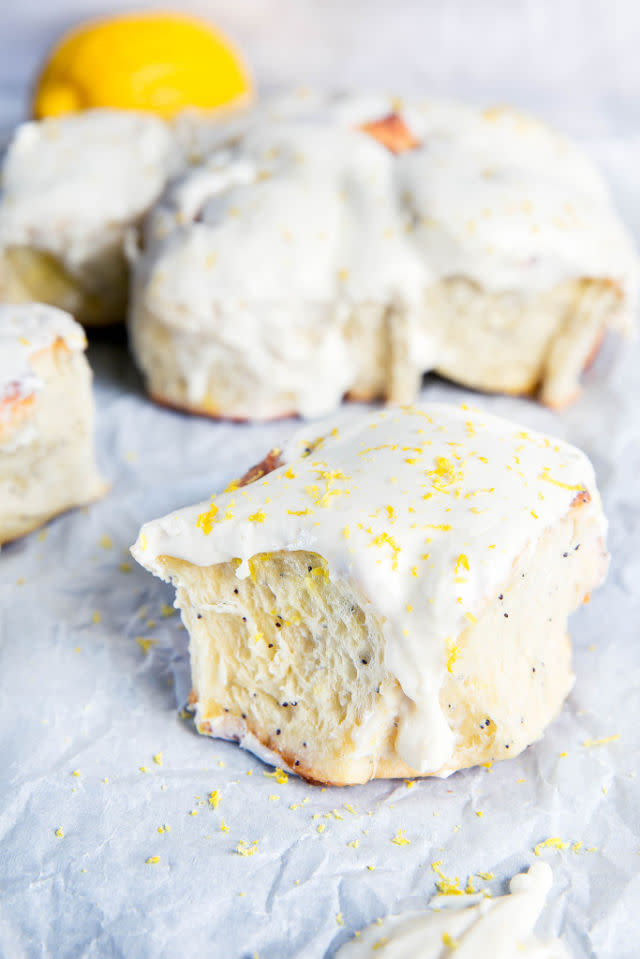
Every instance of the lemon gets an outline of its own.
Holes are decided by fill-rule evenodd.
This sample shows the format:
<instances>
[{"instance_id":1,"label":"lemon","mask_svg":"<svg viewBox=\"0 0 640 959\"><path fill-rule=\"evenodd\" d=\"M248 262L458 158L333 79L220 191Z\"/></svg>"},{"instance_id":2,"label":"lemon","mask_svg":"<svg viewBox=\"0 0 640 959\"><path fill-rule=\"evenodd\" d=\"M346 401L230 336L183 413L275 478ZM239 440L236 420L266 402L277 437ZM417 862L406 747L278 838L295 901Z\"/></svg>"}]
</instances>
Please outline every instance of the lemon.
<instances>
[{"instance_id":1,"label":"lemon","mask_svg":"<svg viewBox=\"0 0 640 959\"><path fill-rule=\"evenodd\" d=\"M36 118L62 115L97 107L106 107L150 111L168 119L184 108L214 109L251 94L251 79L239 55L228 40L209 24L195 17L171 12L148 12L118 16L87 22L67 33L54 48L38 79L33 100L33 111Z\"/></svg>"}]
</instances>

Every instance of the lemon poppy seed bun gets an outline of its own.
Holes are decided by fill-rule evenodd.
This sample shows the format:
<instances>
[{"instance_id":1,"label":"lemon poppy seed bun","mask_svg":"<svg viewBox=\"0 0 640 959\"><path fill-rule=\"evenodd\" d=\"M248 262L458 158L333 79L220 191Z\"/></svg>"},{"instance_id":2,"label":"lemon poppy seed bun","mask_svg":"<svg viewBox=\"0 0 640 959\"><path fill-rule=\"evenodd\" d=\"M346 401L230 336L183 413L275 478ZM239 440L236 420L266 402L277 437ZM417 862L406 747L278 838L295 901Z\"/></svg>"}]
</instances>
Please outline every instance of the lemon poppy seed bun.
<instances>
[{"instance_id":1,"label":"lemon poppy seed bun","mask_svg":"<svg viewBox=\"0 0 640 959\"><path fill-rule=\"evenodd\" d=\"M363 415L316 436L306 431L272 454L222 495L144 525L132 553L142 565L177 588L176 602L189 633L195 718L200 733L235 740L268 761L284 765L307 779L339 785L361 783L373 778L445 776L460 768L513 757L541 736L573 686L566 617L607 574L606 527L591 465L580 450L476 410L436 404Z\"/></svg>"},{"instance_id":2,"label":"lemon poppy seed bun","mask_svg":"<svg viewBox=\"0 0 640 959\"><path fill-rule=\"evenodd\" d=\"M329 413L344 397L412 402L425 372L433 370L461 384L485 391L536 395L545 403L559 408L577 397L582 371L608 331L631 329L638 300L638 260L632 239L614 211L603 179L578 148L537 121L508 108L488 110L434 100L399 102L391 97L308 97L259 109L232 150L218 151L169 186L146 220L142 253L135 263L129 316L133 352L153 397L174 406L214 416L261 419L296 413L310 417Z\"/></svg>"},{"instance_id":3,"label":"lemon poppy seed bun","mask_svg":"<svg viewBox=\"0 0 640 959\"><path fill-rule=\"evenodd\" d=\"M93 432L94 409L91 388L91 371L84 355L86 339L82 328L66 313L41 303L0 307L0 544L28 533L59 513L98 498L107 490L95 467Z\"/></svg>"},{"instance_id":4,"label":"lemon poppy seed bun","mask_svg":"<svg viewBox=\"0 0 640 959\"><path fill-rule=\"evenodd\" d=\"M3 189L0 198L0 302L42 301L66 310L87 327L122 321L126 310L128 287L128 266L123 252L128 229L135 227L162 190L170 174L180 168L179 152L169 127L157 117L141 113L96 109L73 115L20 125L13 135L2 169Z\"/></svg>"}]
</instances>

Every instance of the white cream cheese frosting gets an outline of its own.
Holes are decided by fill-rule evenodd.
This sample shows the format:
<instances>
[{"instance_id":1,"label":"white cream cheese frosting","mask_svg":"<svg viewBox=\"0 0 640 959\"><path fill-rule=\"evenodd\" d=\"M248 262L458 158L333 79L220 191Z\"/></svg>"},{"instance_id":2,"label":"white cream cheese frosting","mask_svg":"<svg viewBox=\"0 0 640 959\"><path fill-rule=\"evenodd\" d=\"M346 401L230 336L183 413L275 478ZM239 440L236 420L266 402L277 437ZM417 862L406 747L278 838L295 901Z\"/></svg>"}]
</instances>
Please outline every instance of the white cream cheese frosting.
<instances>
[{"instance_id":1,"label":"white cream cheese frosting","mask_svg":"<svg viewBox=\"0 0 640 959\"><path fill-rule=\"evenodd\" d=\"M130 313L134 348L144 369L144 357L136 345L136 325L159 323L179 379L186 383L188 405L196 408L206 402L207 380L217 371L240 364L248 382L261 383L270 376L304 416L327 414L354 385L358 366L350 345L349 319L374 303L403 318L411 363L417 374L436 367L446 351L435 328L430 332L426 292L441 280L464 277L490 294L511 291L530 299L564 282L584 278L605 278L620 291L619 309L607 322L629 330L638 301L638 260L631 237L615 213L603 178L580 149L536 120L506 108L485 110L437 100L399 102L391 97L290 97L257 110L245 120L236 144L219 151L172 183L147 219L142 253L136 263ZM418 145L397 156L359 127L398 110ZM241 403L238 411L221 408L221 414L247 415Z\"/></svg>"},{"instance_id":2,"label":"white cream cheese frosting","mask_svg":"<svg viewBox=\"0 0 640 959\"><path fill-rule=\"evenodd\" d=\"M37 391L42 385L30 362L31 357L39 351L50 347L58 340L62 340L71 351L83 351L86 347L86 338L82 327L68 314L57 308L42 304L31 303L18 305L0 305L0 412L3 400L27 397Z\"/></svg>"},{"instance_id":3,"label":"white cream cheese frosting","mask_svg":"<svg viewBox=\"0 0 640 959\"><path fill-rule=\"evenodd\" d=\"M400 720L396 748L407 765L423 774L445 768L456 741L439 705L438 694L444 680L450 644L469 623L473 622L506 582L515 560L536 545L543 533L567 514L576 496L586 491L584 506L605 537L606 528L592 466L582 452L568 445L479 411L438 404L374 412L338 426L315 439L308 430L294 438L280 454L282 465L247 487L233 488L205 503L183 509L145 525L131 552L141 564L159 576L167 576L158 557L170 556L202 566L238 560L237 577L249 576L249 561L255 554L300 549L315 551L328 561L328 576L348 577L371 603L384 625L385 664L410 701Z\"/></svg>"},{"instance_id":4,"label":"white cream cheese frosting","mask_svg":"<svg viewBox=\"0 0 640 959\"><path fill-rule=\"evenodd\" d=\"M522 289L541 290L571 276L612 278L633 301L638 292L638 259L630 236L614 212L605 182L582 151L539 121L506 107L483 110L447 101L400 102L388 97L317 97L310 100L288 100L256 112L237 147L213 154L203 166L190 171L170 189L150 218L146 241L164 240L170 227L186 241L195 216L201 245L214 260L204 282L215 299L242 298L263 302L292 297L317 302L340 296L353 302L416 295L431 281L447 276L466 275L488 290ZM359 127L388 113L398 108L419 145L396 157ZM180 240L176 235L156 253L169 255ZM199 205L192 204L191 181L198 183Z\"/></svg>"},{"instance_id":5,"label":"white cream cheese frosting","mask_svg":"<svg viewBox=\"0 0 640 959\"><path fill-rule=\"evenodd\" d=\"M170 130L164 122L154 116L127 111L96 109L69 116L25 123L18 127L9 146L2 170L2 192L0 196L0 246L25 245L44 250L58 257L71 272L111 243L120 230L140 217L157 198L168 178L178 167L177 148Z\"/></svg>"},{"instance_id":6,"label":"white cream cheese frosting","mask_svg":"<svg viewBox=\"0 0 640 959\"><path fill-rule=\"evenodd\" d=\"M538 861L527 872L516 875L510 882L509 894L494 898L472 895L437 897L430 903L430 911L414 912L388 917L368 927L338 951L338 959L372 959L379 955L389 959L526 959L568 959L569 953L558 938L542 940L535 935L534 929L552 885L552 871L548 864Z\"/></svg>"}]
</instances>

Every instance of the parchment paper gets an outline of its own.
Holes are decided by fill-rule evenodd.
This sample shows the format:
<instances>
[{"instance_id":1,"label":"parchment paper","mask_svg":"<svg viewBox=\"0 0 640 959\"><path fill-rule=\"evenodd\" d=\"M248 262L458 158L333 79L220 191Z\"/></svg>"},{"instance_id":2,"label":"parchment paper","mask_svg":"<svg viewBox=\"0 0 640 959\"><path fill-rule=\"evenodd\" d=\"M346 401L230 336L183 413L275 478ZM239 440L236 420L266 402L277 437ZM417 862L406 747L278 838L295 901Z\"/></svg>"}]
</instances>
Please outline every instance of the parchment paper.
<instances>
[{"instance_id":1,"label":"parchment paper","mask_svg":"<svg viewBox=\"0 0 640 959\"><path fill-rule=\"evenodd\" d=\"M503 892L508 878L534 861L536 844L554 839L539 851L554 867L555 885L540 927L543 933L561 932L574 956L630 959L640 954L640 558L640 345L626 345L615 359L600 358L581 401L560 416L524 401L472 395L432 378L425 382L422 399L466 400L576 442L592 457L611 524L609 542L613 559L608 581L571 620L576 686L559 718L540 741L517 759L457 774L447 780L380 782L349 789L320 789L298 780L276 781L272 770L234 745L199 737L179 712L189 688L185 633L169 610L173 591L142 571L126 553L142 522L219 490L300 424L233 425L186 417L154 406L144 397L121 336L95 338L88 355L95 371L99 460L113 488L102 502L65 516L0 553L0 954L4 957L253 957L274 959L330 957L355 930L386 913L423 906L436 891L437 870L465 885ZM640 241L640 138L608 133L582 140L608 174L623 214ZM207 802L213 789L221 793L217 809ZM395 844L400 829L411 844Z\"/></svg>"}]
</instances>

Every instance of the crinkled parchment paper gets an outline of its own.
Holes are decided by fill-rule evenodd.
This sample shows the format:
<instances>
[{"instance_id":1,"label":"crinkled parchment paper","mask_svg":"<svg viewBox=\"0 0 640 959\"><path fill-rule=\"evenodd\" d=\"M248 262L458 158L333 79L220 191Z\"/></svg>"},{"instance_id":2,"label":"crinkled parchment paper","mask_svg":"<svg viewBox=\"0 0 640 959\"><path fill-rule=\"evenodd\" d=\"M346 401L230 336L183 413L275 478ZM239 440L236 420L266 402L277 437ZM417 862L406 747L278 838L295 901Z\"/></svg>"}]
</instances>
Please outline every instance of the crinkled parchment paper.
<instances>
[{"instance_id":1,"label":"crinkled parchment paper","mask_svg":"<svg viewBox=\"0 0 640 959\"><path fill-rule=\"evenodd\" d=\"M313 787L289 775L288 781L234 745L198 736L179 712L189 688L185 632L171 611L172 591L137 566L126 553L142 522L218 491L300 424L233 425L190 418L154 406L145 399L121 338L101 339L89 351L95 375L100 463L113 488L104 501L65 516L0 553L0 954L4 957L208 957L277 959L329 957L357 929L386 913L425 905L441 877L502 893L507 879L535 860L534 846L554 867L555 885L541 924L543 932L561 932L574 956L631 959L640 953L640 507L640 345L626 346L613 367L600 360L580 402L560 416L525 401L472 395L431 378L424 383L423 399L465 400L575 441L593 458L609 519L612 565L607 584L571 619L576 685L562 713L541 741L516 759L456 774L447 780L379 782L347 789ZM627 219L640 235L637 171L640 167L640 140L610 140L586 144L607 169ZM213 790L220 794L216 809L207 800ZM393 843L400 829L409 843Z\"/></svg>"}]
</instances>

